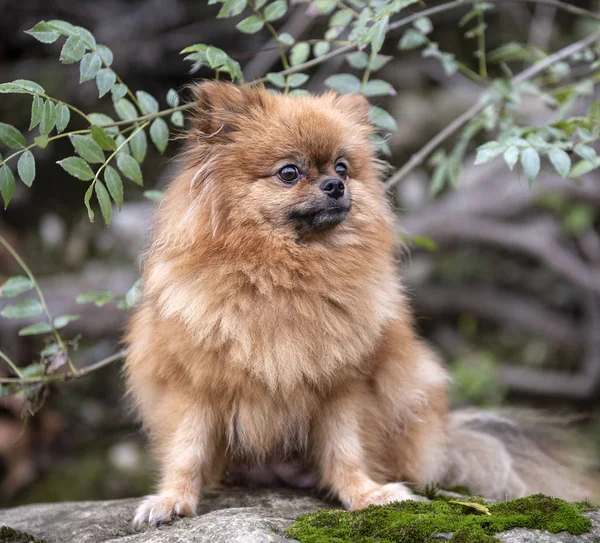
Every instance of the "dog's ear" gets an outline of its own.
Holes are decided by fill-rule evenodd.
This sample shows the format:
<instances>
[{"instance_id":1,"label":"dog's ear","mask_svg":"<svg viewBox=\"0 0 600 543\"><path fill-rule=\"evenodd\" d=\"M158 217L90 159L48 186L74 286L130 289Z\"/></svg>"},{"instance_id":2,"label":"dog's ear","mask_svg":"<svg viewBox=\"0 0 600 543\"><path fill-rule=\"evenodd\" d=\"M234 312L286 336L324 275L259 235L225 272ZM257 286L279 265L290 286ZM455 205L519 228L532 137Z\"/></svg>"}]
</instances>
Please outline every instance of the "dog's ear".
<instances>
[{"instance_id":1,"label":"dog's ear","mask_svg":"<svg viewBox=\"0 0 600 543\"><path fill-rule=\"evenodd\" d=\"M192 120L196 129L209 140L218 141L228 137L237 128L241 117L250 114L253 107L263 105L265 91L262 89L242 88L230 83L210 81L198 85L193 88L195 104L192 115Z\"/></svg>"},{"instance_id":2,"label":"dog's ear","mask_svg":"<svg viewBox=\"0 0 600 543\"><path fill-rule=\"evenodd\" d=\"M336 102L336 107L358 123L366 125L370 125L369 118L369 103L363 95L357 94L345 94L337 97Z\"/></svg>"}]
</instances>

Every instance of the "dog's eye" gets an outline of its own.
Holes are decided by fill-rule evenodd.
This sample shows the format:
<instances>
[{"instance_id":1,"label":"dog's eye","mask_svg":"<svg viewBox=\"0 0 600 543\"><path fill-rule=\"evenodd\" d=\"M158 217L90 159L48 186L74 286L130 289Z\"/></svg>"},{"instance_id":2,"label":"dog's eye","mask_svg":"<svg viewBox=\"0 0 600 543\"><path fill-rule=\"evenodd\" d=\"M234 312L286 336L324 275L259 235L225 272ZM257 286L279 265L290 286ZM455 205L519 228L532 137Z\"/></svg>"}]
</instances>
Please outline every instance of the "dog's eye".
<instances>
[{"instance_id":1,"label":"dog's eye","mask_svg":"<svg viewBox=\"0 0 600 543\"><path fill-rule=\"evenodd\" d=\"M335 166L335 171L340 177L345 178L347 175L347 167L344 163L340 162L338 162Z\"/></svg>"},{"instance_id":2,"label":"dog's eye","mask_svg":"<svg viewBox=\"0 0 600 543\"><path fill-rule=\"evenodd\" d=\"M296 183L299 179L300 174L299 170L296 166L292 165L287 165L279 170L278 175L280 179L286 183L293 184L291 183Z\"/></svg>"}]
</instances>

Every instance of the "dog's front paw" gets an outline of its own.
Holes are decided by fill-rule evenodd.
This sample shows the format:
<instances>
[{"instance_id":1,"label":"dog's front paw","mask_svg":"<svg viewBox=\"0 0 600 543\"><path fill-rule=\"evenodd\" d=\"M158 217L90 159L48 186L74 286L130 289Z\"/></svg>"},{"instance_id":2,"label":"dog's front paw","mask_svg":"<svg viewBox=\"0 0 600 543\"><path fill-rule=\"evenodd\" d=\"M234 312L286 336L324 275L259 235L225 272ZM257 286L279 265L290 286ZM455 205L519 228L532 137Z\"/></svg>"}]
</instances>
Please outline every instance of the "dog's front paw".
<instances>
[{"instance_id":1,"label":"dog's front paw","mask_svg":"<svg viewBox=\"0 0 600 543\"><path fill-rule=\"evenodd\" d=\"M136 530L146 523L157 526L164 522L169 522L179 516L191 517L196 515L196 500L170 494L148 495L138 507L132 524Z\"/></svg>"},{"instance_id":2,"label":"dog's front paw","mask_svg":"<svg viewBox=\"0 0 600 543\"><path fill-rule=\"evenodd\" d=\"M408 490L404 484L400 483L390 483L375 488L352 499L349 504L349 510L363 509L371 505L382 505L394 502L408 500L423 500L423 498L414 494Z\"/></svg>"}]
</instances>

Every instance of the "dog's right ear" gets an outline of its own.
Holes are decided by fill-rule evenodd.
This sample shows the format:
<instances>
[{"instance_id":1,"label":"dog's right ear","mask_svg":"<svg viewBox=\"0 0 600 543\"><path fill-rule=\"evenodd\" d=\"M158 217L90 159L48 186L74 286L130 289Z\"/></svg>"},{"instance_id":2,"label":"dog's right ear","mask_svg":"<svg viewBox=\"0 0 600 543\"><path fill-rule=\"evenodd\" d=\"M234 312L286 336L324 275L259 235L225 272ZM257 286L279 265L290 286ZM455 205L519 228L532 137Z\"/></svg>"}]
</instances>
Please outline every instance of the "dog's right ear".
<instances>
[{"instance_id":1,"label":"dog's right ear","mask_svg":"<svg viewBox=\"0 0 600 543\"><path fill-rule=\"evenodd\" d=\"M237 128L241 116L248 114L252 106L262 102L261 97L263 90L242 88L230 83L214 81L210 81L199 84L193 88L194 99L196 104L192 111L192 120L197 131L208 140L221 141L228 138Z\"/></svg>"}]
</instances>

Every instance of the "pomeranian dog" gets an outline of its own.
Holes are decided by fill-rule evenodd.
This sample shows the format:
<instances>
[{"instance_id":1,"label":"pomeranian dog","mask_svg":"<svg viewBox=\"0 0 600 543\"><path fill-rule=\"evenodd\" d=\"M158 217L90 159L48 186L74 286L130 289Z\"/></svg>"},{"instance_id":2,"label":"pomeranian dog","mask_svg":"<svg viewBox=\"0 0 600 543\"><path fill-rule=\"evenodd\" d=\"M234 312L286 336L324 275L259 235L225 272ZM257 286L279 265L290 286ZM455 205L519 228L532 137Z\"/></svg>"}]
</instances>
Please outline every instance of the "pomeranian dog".
<instances>
[{"instance_id":1,"label":"pomeranian dog","mask_svg":"<svg viewBox=\"0 0 600 543\"><path fill-rule=\"evenodd\" d=\"M301 453L315 468L320 484L349 509L416 498L410 489L432 483L467 487L474 493L497 499L541 492L578 500L589 493L576 477L509 419L473 412L447 413L447 374L434 354L416 335L411 313L398 278L394 219L380 177L383 168L371 148L368 102L360 95L297 97L270 94L264 89L208 81L194 88L196 105L182 172L172 181L157 211L152 245L144 261L144 299L130 322L126 339L129 349L125 368L128 387L150 437L161 473L157 494L146 498L138 508L133 524L156 523L194 514L202 488L219 482L225 466L232 461L262 462Z\"/></svg>"}]
</instances>

